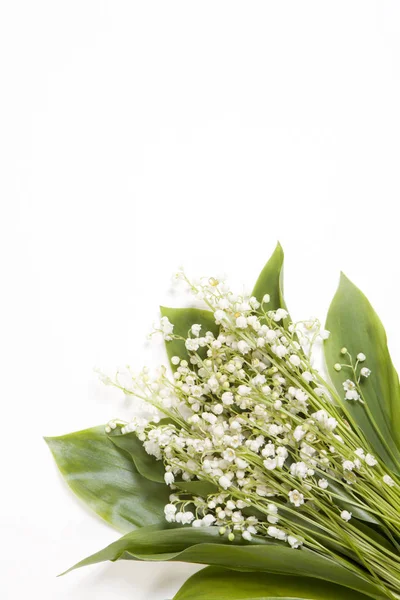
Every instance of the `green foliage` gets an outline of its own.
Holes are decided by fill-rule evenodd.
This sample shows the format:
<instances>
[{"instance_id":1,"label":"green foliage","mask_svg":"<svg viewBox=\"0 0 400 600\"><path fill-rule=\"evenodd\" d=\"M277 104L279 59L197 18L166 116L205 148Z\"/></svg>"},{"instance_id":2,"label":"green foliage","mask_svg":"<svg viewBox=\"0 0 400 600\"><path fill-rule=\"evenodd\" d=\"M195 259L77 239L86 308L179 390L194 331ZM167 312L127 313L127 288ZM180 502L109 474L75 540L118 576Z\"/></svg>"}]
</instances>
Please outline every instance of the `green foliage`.
<instances>
[{"instance_id":1,"label":"green foliage","mask_svg":"<svg viewBox=\"0 0 400 600\"><path fill-rule=\"evenodd\" d=\"M167 317L174 326L174 334L187 339L190 328L194 324L199 324L203 327L201 334L204 335L207 331L211 331L216 336L218 337L219 327L215 322L214 317L212 312L195 308L176 308L160 307L161 315ZM189 360L190 357L186 349L184 341L179 340L166 341L166 348L169 360L174 356L178 356L187 360ZM199 349L199 355L204 357L204 349ZM177 367L170 362L172 370L175 371Z\"/></svg>"},{"instance_id":2,"label":"green foliage","mask_svg":"<svg viewBox=\"0 0 400 600\"><path fill-rule=\"evenodd\" d=\"M164 477L165 469L162 461L157 461L155 457L148 454L145 450L142 443L134 432L128 433L122 435L119 429L115 429L107 436L113 444L128 454L129 454L139 474L147 479L164 485Z\"/></svg>"},{"instance_id":3,"label":"green foliage","mask_svg":"<svg viewBox=\"0 0 400 600\"><path fill-rule=\"evenodd\" d=\"M340 398L344 398L343 383L346 379L354 379L351 371L345 367L340 371L334 370L334 363L347 363L348 357L340 354L341 347L346 347L354 359L360 351L368 357L365 363L371 370L371 376L360 383L365 403L344 400L346 407L376 452L390 469L400 474L400 392L398 376L393 366L387 345L386 333L378 316L365 296L346 276L342 274L339 286L331 304L326 321L326 328L331 332L329 338L325 343L325 354L328 371Z\"/></svg>"},{"instance_id":4,"label":"green foliage","mask_svg":"<svg viewBox=\"0 0 400 600\"><path fill-rule=\"evenodd\" d=\"M255 536L250 544L237 535L233 544L224 536L220 536L216 527L198 528L169 525L164 518L164 507L168 502L171 491L164 483L164 464L147 454L134 432L121 435L119 428L106 435L103 426L58 437L46 438L60 471L75 494L100 516L120 531L128 533L112 544L75 565L72 569L105 561L129 560L142 561L173 561L213 565L190 577L173 600L307 600L364 600L368 597L382 600L385 596L363 569L342 554L334 561L306 548L294 550L287 545ZM385 331L377 315L364 295L342 274L339 287L329 310L326 327L332 333L325 343L325 354L329 374L340 398L344 398L343 382L354 375L346 369L337 372L332 365L348 360L339 352L344 345L354 358L362 351L367 357L366 365L372 370L371 377L361 382L364 403L343 400L343 405L350 414L353 426L359 426L376 453L396 473L400 474L400 393L399 380L388 351ZM265 294L270 294L269 311L286 307L283 295L283 250L279 243L257 280L252 294L261 302ZM389 550L395 550L383 533L380 521L371 514L352 504L354 499L344 486L332 481L330 487L338 506L352 512L354 525L368 537ZM161 307L161 314L174 323L174 334L186 339L193 323L202 325L202 335L211 330L216 337L219 331L211 311L192 308L177 309ZM212 483L200 481L176 482L176 486L190 495L207 496L217 489ZM174 356L190 359L182 339L165 342L169 361Z\"/></svg>"},{"instance_id":5,"label":"green foliage","mask_svg":"<svg viewBox=\"0 0 400 600\"><path fill-rule=\"evenodd\" d=\"M58 437L49 437L45 439L50 448L59 469L65 480L74 493L90 508L119 531L124 532L148 525L164 523L164 506L168 502L169 492L167 486L150 481L139 474L131 458L111 442L104 432L104 426L93 428Z\"/></svg>"},{"instance_id":6,"label":"green foliage","mask_svg":"<svg viewBox=\"0 0 400 600\"><path fill-rule=\"evenodd\" d=\"M286 544L277 544L261 538L254 538L250 545L239 538L233 543L228 542L227 537L221 537L216 527L200 528L170 526L161 530L154 528L145 528L129 533L99 552L83 560L76 565L72 569L90 565L105 561L127 560L172 561L212 565L241 570L251 570L275 574L294 575L300 577L311 577L335 583L369 595L375 598L381 597L378 589L354 571L351 563L343 559L343 564L348 566L342 566L307 549L293 550Z\"/></svg>"},{"instance_id":7,"label":"green foliage","mask_svg":"<svg viewBox=\"0 0 400 600\"><path fill-rule=\"evenodd\" d=\"M252 294L261 302L265 294L270 294L270 301L268 305L268 310L275 310L279 308L287 309L284 299L283 290L283 271L284 255L282 246L278 243L271 257L260 274L254 287Z\"/></svg>"},{"instance_id":8,"label":"green foliage","mask_svg":"<svg viewBox=\"0 0 400 600\"><path fill-rule=\"evenodd\" d=\"M165 470L163 462L158 460L153 456L148 454L145 450L142 443L138 438L135 433L121 434L119 429L115 429L108 436L113 443L130 455L136 468L141 475L150 480L164 485L167 494L172 492L164 483L164 476ZM181 489L193 495L206 496L217 492L218 488L210 482L194 480L192 481L176 481L175 485Z\"/></svg>"},{"instance_id":9,"label":"green foliage","mask_svg":"<svg viewBox=\"0 0 400 600\"><path fill-rule=\"evenodd\" d=\"M173 600L275 600L279 599L286 600L338 600L367 600L369 596L325 581L299 576L283 576L260 573L256 575L252 573L235 572L230 570L212 567L208 567L193 575L183 586L175 596Z\"/></svg>"}]
</instances>

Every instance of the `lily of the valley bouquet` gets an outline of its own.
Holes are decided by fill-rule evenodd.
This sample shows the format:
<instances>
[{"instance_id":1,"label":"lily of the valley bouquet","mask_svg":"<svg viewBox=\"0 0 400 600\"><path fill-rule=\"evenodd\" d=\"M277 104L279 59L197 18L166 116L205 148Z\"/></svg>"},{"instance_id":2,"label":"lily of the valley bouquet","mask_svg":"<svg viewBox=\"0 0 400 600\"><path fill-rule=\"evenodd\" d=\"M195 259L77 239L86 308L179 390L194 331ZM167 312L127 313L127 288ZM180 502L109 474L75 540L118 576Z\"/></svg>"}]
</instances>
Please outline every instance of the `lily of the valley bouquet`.
<instances>
[{"instance_id":1,"label":"lily of the valley bouquet","mask_svg":"<svg viewBox=\"0 0 400 600\"><path fill-rule=\"evenodd\" d=\"M47 440L60 469L71 489L98 514L126 535L78 564L74 568L109 560L156 561L180 561L209 565L184 583L174 600L270 599L281 598L334 599L400 598L400 390L398 377L391 362L383 326L365 296L344 275L331 305L324 330L316 318L293 323L283 298L282 283L283 252L279 244L249 296L232 293L225 283L214 278L191 282L182 271L178 276L204 308L161 309L162 317L156 331L164 336L171 368L162 367L153 375L146 367L137 375L102 379L147 405L146 416L136 416L129 422L113 419L107 425ZM319 345L324 347L327 376L314 367L314 354Z\"/></svg>"}]
</instances>

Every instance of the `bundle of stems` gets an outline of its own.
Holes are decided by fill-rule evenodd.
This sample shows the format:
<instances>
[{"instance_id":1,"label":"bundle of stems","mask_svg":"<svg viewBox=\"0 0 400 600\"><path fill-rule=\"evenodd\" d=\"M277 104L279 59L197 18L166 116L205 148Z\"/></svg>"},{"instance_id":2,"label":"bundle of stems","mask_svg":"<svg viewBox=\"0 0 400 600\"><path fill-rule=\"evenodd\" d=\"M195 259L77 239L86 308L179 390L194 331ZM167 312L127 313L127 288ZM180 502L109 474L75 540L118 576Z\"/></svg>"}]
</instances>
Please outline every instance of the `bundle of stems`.
<instances>
[{"instance_id":1,"label":"bundle of stems","mask_svg":"<svg viewBox=\"0 0 400 600\"><path fill-rule=\"evenodd\" d=\"M362 350L354 358L345 347L341 347L341 361L334 364L334 370L347 372L342 398L313 365L313 352L320 341L330 337L316 319L292 323L285 308L269 310L270 297L267 293L259 302L255 296L234 295L225 284L213 278L195 284L179 273L197 299L203 300L212 312L218 333L203 329L201 323L193 323L185 336L174 333L174 326L165 315L157 329L168 342L175 342L185 349L185 356L172 356L175 373L172 380L163 367L152 377L146 368L137 376L132 375L131 384L122 384L118 375L111 383L150 405L150 417L134 417L130 423L110 421L107 432L118 427L122 435L135 432L148 454L163 462L166 482L171 488L170 502L164 507L167 521L195 527L218 527L220 534L233 542L239 536L248 541L261 539L288 544L295 550L303 546L361 573L379 586L388 597L394 598L400 587L400 508L399 481L375 455L367 439L355 422L347 405L357 403L374 422L362 389L364 382L374 375ZM208 483L193 496L189 482Z\"/></svg>"}]
</instances>

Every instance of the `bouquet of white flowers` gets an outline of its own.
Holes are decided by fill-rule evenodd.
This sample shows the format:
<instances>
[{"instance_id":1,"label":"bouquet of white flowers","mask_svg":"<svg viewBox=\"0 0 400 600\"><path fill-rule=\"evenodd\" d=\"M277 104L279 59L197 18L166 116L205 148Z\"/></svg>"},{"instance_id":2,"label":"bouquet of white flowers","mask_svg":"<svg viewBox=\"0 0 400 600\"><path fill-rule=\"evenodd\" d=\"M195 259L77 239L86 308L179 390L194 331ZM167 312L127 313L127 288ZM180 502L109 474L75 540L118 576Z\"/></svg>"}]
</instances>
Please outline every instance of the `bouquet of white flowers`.
<instances>
[{"instance_id":1,"label":"bouquet of white flowers","mask_svg":"<svg viewBox=\"0 0 400 600\"><path fill-rule=\"evenodd\" d=\"M101 427L47 440L59 467L74 492L88 503L98 514L127 534L111 545L77 564L76 568L106 560L158 560L183 561L211 565L188 580L174 600L262 599L273 598L400 598L400 385L388 351L384 328L364 295L344 275L329 311L325 330L316 318L292 323L283 297L282 282L283 253L279 244L249 296L233 294L224 282L213 278L192 283L182 271L177 276L206 308L161 309L162 319L154 332L163 334L172 370L172 377L164 366L152 375L146 368L138 375L103 377L103 381L146 403L146 414L126 422L116 419ZM313 357L317 345L324 345L328 376L315 369Z\"/></svg>"}]
</instances>

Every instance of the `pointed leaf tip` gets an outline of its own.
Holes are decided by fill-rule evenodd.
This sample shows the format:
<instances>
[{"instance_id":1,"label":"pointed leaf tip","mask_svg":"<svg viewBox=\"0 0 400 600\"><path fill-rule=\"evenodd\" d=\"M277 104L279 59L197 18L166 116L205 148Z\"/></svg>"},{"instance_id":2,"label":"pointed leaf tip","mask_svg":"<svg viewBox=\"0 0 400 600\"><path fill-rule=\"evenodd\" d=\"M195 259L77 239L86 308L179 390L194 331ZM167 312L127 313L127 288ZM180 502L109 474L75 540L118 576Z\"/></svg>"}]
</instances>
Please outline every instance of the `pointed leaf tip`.
<instances>
[{"instance_id":1,"label":"pointed leaf tip","mask_svg":"<svg viewBox=\"0 0 400 600\"><path fill-rule=\"evenodd\" d=\"M289 547L273 544L263 539L254 539L252 544L239 540L233 544L225 537L220 535L217 527L200 528L171 526L165 523L161 529L147 527L131 532L97 553L81 561L70 570L106 561L131 560L171 561L213 565L246 571L259 572L251 574L253 581L258 581L259 577L267 579L280 573L279 580L284 583L288 575L294 576L300 574L319 585L337 584L344 595L336 594L335 598L345 598L347 588L370 595L381 600L378 588L342 565L336 564L331 560L309 550L294 551ZM192 599L208 597L188 593L184 598ZM256 596L247 596L241 595L240 600L250 599L255 600ZM210 599L221 598L213 594ZM268 596L263 596L261 600L267 600ZM308 599L314 596L304 596ZM277 595L271 596L276 600ZM227 597L234 599L234 595ZM322 597L327 600L327 596Z\"/></svg>"},{"instance_id":2,"label":"pointed leaf tip","mask_svg":"<svg viewBox=\"0 0 400 600\"><path fill-rule=\"evenodd\" d=\"M287 308L284 300L283 291L283 272L284 254L283 249L279 241L278 241L273 253L261 272L257 280L252 293L260 303L267 293L270 297L270 302L268 306L269 310L275 310L279 308Z\"/></svg>"},{"instance_id":3,"label":"pointed leaf tip","mask_svg":"<svg viewBox=\"0 0 400 600\"><path fill-rule=\"evenodd\" d=\"M342 271L340 271L340 274L339 285L343 283L344 284L350 284L354 286L355 287L357 287L346 274Z\"/></svg>"}]
</instances>

